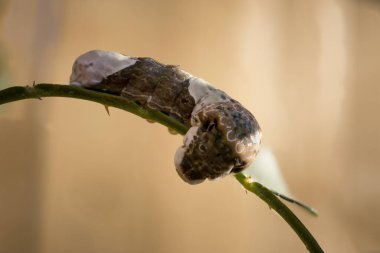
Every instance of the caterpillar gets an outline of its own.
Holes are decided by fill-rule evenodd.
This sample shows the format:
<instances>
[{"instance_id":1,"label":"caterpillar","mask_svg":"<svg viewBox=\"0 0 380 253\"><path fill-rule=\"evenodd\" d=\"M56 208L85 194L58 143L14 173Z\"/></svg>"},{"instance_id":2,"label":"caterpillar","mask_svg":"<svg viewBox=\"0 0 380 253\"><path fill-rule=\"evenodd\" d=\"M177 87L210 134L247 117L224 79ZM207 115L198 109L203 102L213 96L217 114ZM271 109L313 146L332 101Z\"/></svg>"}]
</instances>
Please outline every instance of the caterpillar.
<instances>
[{"instance_id":1,"label":"caterpillar","mask_svg":"<svg viewBox=\"0 0 380 253\"><path fill-rule=\"evenodd\" d=\"M198 184L207 179L211 180L223 177L231 173L238 173L245 169L253 162L259 149L261 138L261 129L255 117L237 101L232 98L222 91L213 87L203 79L195 77L176 66L163 64L151 58L145 57L129 57L116 52L100 50L93 50L79 56L74 62L70 79L70 85L91 89L128 98L143 106L160 111L186 125L189 129L184 138L183 145L177 149L174 160L176 170L181 178L189 184Z\"/></svg>"}]
</instances>

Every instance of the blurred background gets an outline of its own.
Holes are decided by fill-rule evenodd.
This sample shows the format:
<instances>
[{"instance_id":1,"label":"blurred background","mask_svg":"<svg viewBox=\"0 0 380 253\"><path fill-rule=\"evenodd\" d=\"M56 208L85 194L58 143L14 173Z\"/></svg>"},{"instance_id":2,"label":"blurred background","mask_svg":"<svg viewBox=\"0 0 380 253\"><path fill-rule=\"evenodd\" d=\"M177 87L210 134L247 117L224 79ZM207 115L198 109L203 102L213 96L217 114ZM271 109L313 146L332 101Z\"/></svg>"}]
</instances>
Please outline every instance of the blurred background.
<instances>
[{"instance_id":1,"label":"blurred background","mask_svg":"<svg viewBox=\"0 0 380 253\"><path fill-rule=\"evenodd\" d=\"M365 0L200 1L156 0L79 0L0 0L0 88L44 82L67 84L74 58L90 49L107 49L133 56L148 56L167 64L175 64L195 75L203 78L240 101L255 114L263 130L263 142L275 155L291 191L300 199L317 208L321 215L316 219L297 208L291 207L316 237L326 252L380 252L380 112L380 2ZM0 253L100 252L306 252L304 246L289 226L253 194L246 194L240 185L231 177L194 186L187 185L178 177L173 164L175 150L182 142L182 137L169 134L166 128L158 124L151 124L131 114L112 108L110 118L100 104L65 98L47 98L40 101L34 99L0 106Z\"/></svg>"}]
</instances>

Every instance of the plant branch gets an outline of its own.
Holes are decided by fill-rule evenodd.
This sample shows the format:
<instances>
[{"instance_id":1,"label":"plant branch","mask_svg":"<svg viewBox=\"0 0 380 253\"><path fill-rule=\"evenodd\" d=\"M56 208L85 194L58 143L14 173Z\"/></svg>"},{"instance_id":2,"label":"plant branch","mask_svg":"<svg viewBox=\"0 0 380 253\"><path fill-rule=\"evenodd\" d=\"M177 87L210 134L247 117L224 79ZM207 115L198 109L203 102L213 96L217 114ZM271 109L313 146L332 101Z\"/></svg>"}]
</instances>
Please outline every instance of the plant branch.
<instances>
[{"instance_id":1,"label":"plant branch","mask_svg":"<svg viewBox=\"0 0 380 253\"><path fill-rule=\"evenodd\" d=\"M87 100L99 103L107 107L113 107L125 110L145 119L157 122L183 135L187 132L188 128L174 119L158 111L142 107L136 103L126 98L105 93L98 92L68 85L50 84L41 83L33 86L15 86L0 91L0 104L3 104L26 99L40 99L44 97L66 97ZM277 212L292 228L297 234L310 252L323 252L318 243L307 229L297 217L292 212L289 208L285 205L267 188L256 182L252 182L249 177L239 173L234 176L243 186L247 190L255 194L269 205L269 207Z\"/></svg>"},{"instance_id":2,"label":"plant branch","mask_svg":"<svg viewBox=\"0 0 380 253\"><path fill-rule=\"evenodd\" d=\"M254 181L250 178L241 173L239 173L234 176L243 186L247 190L255 194L261 199L267 203L271 209L275 210L292 228L294 230L310 252L323 252L323 251L316 240L304 225L290 209L284 204L268 189L259 183Z\"/></svg>"},{"instance_id":3,"label":"plant branch","mask_svg":"<svg viewBox=\"0 0 380 253\"><path fill-rule=\"evenodd\" d=\"M180 134L184 135L187 131L187 127L170 117L159 111L142 107L136 103L126 98L105 93L95 91L73 86L65 85L40 83L32 86L14 86L0 91L0 105L7 103L25 99L41 99L44 97L66 97L87 100L99 103L107 107L115 107L132 113L145 119L157 122L174 130Z\"/></svg>"}]
</instances>

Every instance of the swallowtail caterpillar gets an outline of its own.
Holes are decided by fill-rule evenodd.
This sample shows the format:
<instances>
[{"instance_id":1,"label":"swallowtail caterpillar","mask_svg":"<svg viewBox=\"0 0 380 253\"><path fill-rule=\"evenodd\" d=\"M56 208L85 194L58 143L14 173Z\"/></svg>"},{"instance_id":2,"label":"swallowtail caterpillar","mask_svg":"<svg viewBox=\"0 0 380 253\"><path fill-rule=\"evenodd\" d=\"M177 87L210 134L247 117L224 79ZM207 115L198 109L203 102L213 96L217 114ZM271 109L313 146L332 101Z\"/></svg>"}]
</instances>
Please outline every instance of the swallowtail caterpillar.
<instances>
[{"instance_id":1,"label":"swallowtail caterpillar","mask_svg":"<svg viewBox=\"0 0 380 253\"><path fill-rule=\"evenodd\" d=\"M224 92L213 87L209 83L182 70L176 66L162 64L150 58L133 58L115 52L98 50L92 50L78 57L74 62L69 84L125 97L135 101L143 106L158 110L174 118L190 128L185 136L183 145L179 147L175 155L175 167L180 177L189 184L197 184L202 182L206 179L210 180L220 178L229 174L240 172L252 163L259 149L261 138L261 131L258 123L253 115L237 101L233 99Z\"/></svg>"}]
</instances>

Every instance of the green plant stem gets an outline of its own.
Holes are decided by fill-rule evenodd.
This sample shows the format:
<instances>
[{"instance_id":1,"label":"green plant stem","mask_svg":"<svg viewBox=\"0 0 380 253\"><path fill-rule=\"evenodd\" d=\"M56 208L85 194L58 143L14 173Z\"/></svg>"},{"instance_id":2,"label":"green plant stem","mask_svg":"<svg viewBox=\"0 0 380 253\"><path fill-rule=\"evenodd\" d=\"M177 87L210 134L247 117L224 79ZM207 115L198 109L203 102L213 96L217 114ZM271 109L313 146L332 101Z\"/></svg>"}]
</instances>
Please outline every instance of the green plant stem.
<instances>
[{"instance_id":1,"label":"green plant stem","mask_svg":"<svg viewBox=\"0 0 380 253\"><path fill-rule=\"evenodd\" d=\"M0 105L7 103L25 99L41 99L44 97L66 97L87 100L99 103L107 107L113 107L125 110L145 119L157 122L170 128L183 135L187 132L187 127L174 119L156 110L145 108L130 100L123 97L81 88L67 85L49 84L42 83L30 86L14 86L0 91Z\"/></svg>"},{"instance_id":2,"label":"green plant stem","mask_svg":"<svg viewBox=\"0 0 380 253\"><path fill-rule=\"evenodd\" d=\"M15 86L0 91L0 104L3 104L25 99L40 99L44 97L66 97L87 100L99 103L107 107L115 107L132 113L145 119L157 122L170 128L183 135L187 132L188 128L179 122L168 116L158 111L143 107L132 101L122 97L94 91L68 85L50 84L43 83L31 86ZM292 228L297 234L310 252L323 252L323 251L316 240L302 223L287 206L282 203L270 190L256 182L252 182L249 177L239 173L234 176L243 186L247 190L255 194L269 205L269 207L277 212Z\"/></svg>"},{"instance_id":3,"label":"green plant stem","mask_svg":"<svg viewBox=\"0 0 380 253\"><path fill-rule=\"evenodd\" d=\"M257 195L261 199L267 203L271 209L275 210L292 228L294 230L310 252L323 252L323 251L316 240L303 224L291 210L284 204L268 189L259 183L257 182L253 182L251 178L246 176L241 173L239 173L234 176L243 186L247 190Z\"/></svg>"}]
</instances>

